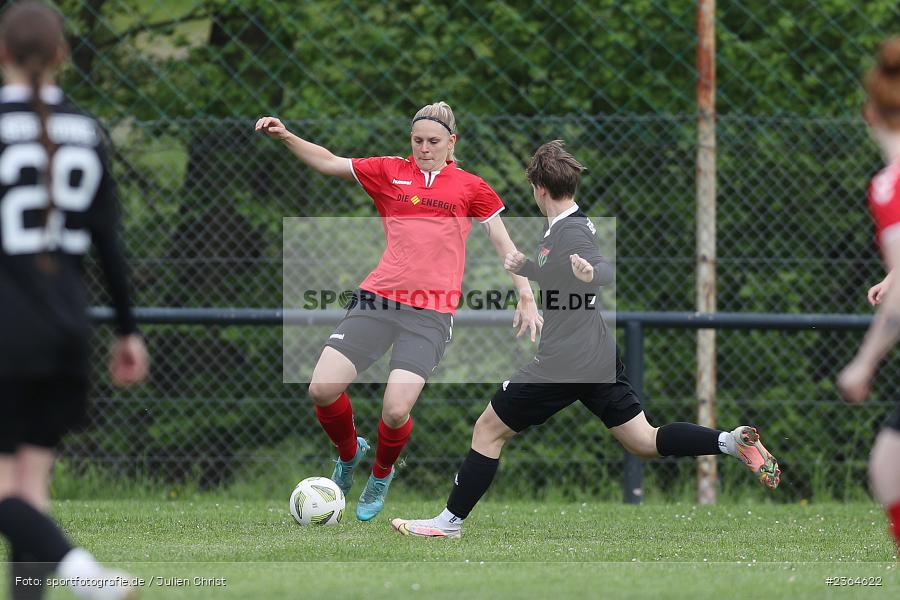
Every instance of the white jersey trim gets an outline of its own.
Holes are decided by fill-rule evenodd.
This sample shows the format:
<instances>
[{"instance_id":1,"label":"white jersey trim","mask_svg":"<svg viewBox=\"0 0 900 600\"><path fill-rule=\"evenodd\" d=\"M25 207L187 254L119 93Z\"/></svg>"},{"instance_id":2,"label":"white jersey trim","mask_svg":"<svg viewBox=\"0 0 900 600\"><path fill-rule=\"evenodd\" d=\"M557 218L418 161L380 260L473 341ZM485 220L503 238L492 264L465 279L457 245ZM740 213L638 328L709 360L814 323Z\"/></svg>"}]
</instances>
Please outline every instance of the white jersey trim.
<instances>
[{"instance_id":1,"label":"white jersey trim","mask_svg":"<svg viewBox=\"0 0 900 600\"><path fill-rule=\"evenodd\" d=\"M886 252L886 246L896 241L894 240L900 239L900 223L894 223L883 230L880 235L880 243Z\"/></svg>"},{"instance_id":2,"label":"white jersey trim","mask_svg":"<svg viewBox=\"0 0 900 600\"><path fill-rule=\"evenodd\" d=\"M443 170L429 171L420 170L424 177L426 185L426 188L431 188L437 177L441 172Z\"/></svg>"},{"instance_id":3,"label":"white jersey trim","mask_svg":"<svg viewBox=\"0 0 900 600\"><path fill-rule=\"evenodd\" d=\"M577 212L579 208L577 204L574 204L573 206L567 209L555 217L553 219L550 223L547 230L544 235L544 239L549 235L552 228L555 223Z\"/></svg>"},{"instance_id":4,"label":"white jersey trim","mask_svg":"<svg viewBox=\"0 0 900 600\"><path fill-rule=\"evenodd\" d=\"M355 171L353 164L353 160L352 158L348 158L349 163L351 172L354 178L358 184L362 187L363 187Z\"/></svg>"},{"instance_id":5,"label":"white jersey trim","mask_svg":"<svg viewBox=\"0 0 900 600\"><path fill-rule=\"evenodd\" d=\"M888 203L893 199L897 183L898 172L897 171L898 167L897 163L892 163L880 171L874 178L872 182L872 199L876 204L883 205Z\"/></svg>"},{"instance_id":6,"label":"white jersey trim","mask_svg":"<svg viewBox=\"0 0 900 600\"><path fill-rule=\"evenodd\" d=\"M487 223L496 217L504 210L505 210L505 206L502 206L502 207L486 219L478 222L481 224L485 224Z\"/></svg>"}]
</instances>

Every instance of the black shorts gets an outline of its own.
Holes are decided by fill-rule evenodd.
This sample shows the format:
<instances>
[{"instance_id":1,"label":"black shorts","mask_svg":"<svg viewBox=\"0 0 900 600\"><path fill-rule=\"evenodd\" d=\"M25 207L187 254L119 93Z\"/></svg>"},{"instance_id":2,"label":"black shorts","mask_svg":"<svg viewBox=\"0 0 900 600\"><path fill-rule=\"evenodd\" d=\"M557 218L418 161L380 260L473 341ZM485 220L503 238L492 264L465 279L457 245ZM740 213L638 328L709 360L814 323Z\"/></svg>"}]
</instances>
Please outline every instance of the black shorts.
<instances>
[{"instance_id":1,"label":"black shorts","mask_svg":"<svg viewBox=\"0 0 900 600\"><path fill-rule=\"evenodd\" d=\"M345 315L325 345L333 347L349 359L355 366L357 373L361 373L379 359L393 345L389 369L403 369L419 375L427 380L442 359L445 349L452 337L452 315L426 309L419 309L387 299L364 290L358 290L351 298Z\"/></svg>"},{"instance_id":2,"label":"black shorts","mask_svg":"<svg viewBox=\"0 0 900 600\"><path fill-rule=\"evenodd\" d=\"M88 404L88 384L86 379L67 375L59 375L34 379L0 379L0 409L4 413L0 417L0 454L13 454L21 445L31 445L54 449L66 433L85 424Z\"/></svg>"},{"instance_id":3,"label":"black shorts","mask_svg":"<svg viewBox=\"0 0 900 600\"><path fill-rule=\"evenodd\" d=\"M617 359L617 375L615 383L548 383L538 382L524 369L502 384L490 402L497 416L512 430L520 432L529 427L542 424L555 414L578 400L602 420L608 428L624 424L642 412L640 400L625 376L623 363Z\"/></svg>"}]
</instances>

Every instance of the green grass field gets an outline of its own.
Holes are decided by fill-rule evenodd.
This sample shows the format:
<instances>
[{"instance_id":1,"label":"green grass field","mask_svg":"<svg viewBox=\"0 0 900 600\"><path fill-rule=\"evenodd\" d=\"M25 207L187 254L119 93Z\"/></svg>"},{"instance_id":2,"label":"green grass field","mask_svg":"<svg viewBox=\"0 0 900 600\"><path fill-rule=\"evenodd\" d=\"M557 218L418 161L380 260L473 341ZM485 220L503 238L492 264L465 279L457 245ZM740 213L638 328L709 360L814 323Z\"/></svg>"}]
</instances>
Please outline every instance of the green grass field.
<instances>
[{"instance_id":1,"label":"green grass field","mask_svg":"<svg viewBox=\"0 0 900 600\"><path fill-rule=\"evenodd\" d=\"M485 501L472 513L461 540L433 540L401 537L390 528L388 517L431 517L441 503L391 498L383 514L370 523L359 523L350 512L338 527L300 528L291 520L285 501L237 501L200 497L188 500L59 501L53 511L71 535L100 558L148 580L143 598L570 598L733 598L738 595L759 598L896 598L900 592L900 574L881 510L873 504L734 504L705 507L682 504L648 504L639 506L605 503L523 502ZM826 577L869 578L881 586L828 586ZM225 579L226 585L194 585L193 577ZM54 590L50 599L71 598L67 591ZM188 580L177 586L174 577Z\"/></svg>"}]
</instances>

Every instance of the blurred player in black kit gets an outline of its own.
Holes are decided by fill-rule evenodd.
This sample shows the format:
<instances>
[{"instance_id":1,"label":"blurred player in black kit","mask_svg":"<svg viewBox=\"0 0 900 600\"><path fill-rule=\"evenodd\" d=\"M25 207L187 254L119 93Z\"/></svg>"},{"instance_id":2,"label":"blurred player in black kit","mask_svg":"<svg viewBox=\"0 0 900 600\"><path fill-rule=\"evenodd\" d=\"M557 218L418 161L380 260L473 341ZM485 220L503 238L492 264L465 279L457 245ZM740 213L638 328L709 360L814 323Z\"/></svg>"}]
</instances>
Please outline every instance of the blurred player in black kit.
<instances>
[{"instance_id":1,"label":"blurred player in black kit","mask_svg":"<svg viewBox=\"0 0 900 600\"><path fill-rule=\"evenodd\" d=\"M109 368L113 383L122 386L142 381L148 370L147 352L131 311L125 260L118 239L118 203L99 124L70 105L53 78L68 54L60 15L37 1L10 5L0 20L0 56L5 84L0 91L0 394L0 532L9 542L12 598L41 598L45 578L54 571L61 578L90 583L70 586L75 595L85 598L128 598L136 592L123 575L103 568L86 550L74 547L49 515L49 480L55 449L66 432L85 421L89 366L87 292L83 279L83 258L93 242L105 274L116 315L116 338L113 343Z\"/></svg>"},{"instance_id":2,"label":"blurred player in black kit","mask_svg":"<svg viewBox=\"0 0 900 600\"><path fill-rule=\"evenodd\" d=\"M600 287L613 283L614 269L598 251L595 227L575 202L575 191L584 167L566 150L561 139L540 146L526 172L539 210L548 220L533 262L519 252L506 255L504 268L538 282L544 299L544 325L536 358L508 380L504 381L475 425L471 449L458 472L445 509L436 518L420 520L393 519L392 526L403 535L456 538L461 535L463 521L489 487L497 471L501 450L506 441L530 426L542 424L553 415L578 400L603 421L615 438L630 452L643 458L729 454L742 460L766 487L777 488L781 472L775 459L760 442L758 432L750 426L740 426L729 433L689 423L671 423L658 428L648 423L639 399L626 378L612 332L601 316L598 297Z\"/></svg>"}]
</instances>

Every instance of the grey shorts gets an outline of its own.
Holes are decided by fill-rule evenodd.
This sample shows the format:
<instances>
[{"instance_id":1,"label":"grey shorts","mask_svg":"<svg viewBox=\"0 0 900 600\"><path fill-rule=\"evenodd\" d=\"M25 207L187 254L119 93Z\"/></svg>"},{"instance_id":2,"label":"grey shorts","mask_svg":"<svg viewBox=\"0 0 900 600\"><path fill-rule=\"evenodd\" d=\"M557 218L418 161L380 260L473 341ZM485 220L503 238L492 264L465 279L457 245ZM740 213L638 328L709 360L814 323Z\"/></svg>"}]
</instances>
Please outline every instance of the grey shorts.
<instances>
[{"instance_id":1,"label":"grey shorts","mask_svg":"<svg viewBox=\"0 0 900 600\"><path fill-rule=\"evenodd\" d=\"M355 292L349 301L346 314L325 344L336 349L353 362L358 374L365 370L393 347L389 369L403 369L417 374L427 380L437 367L452 336L453 316L432 310L414 308L360 289Z\"/></svg>"}]
</instances>

